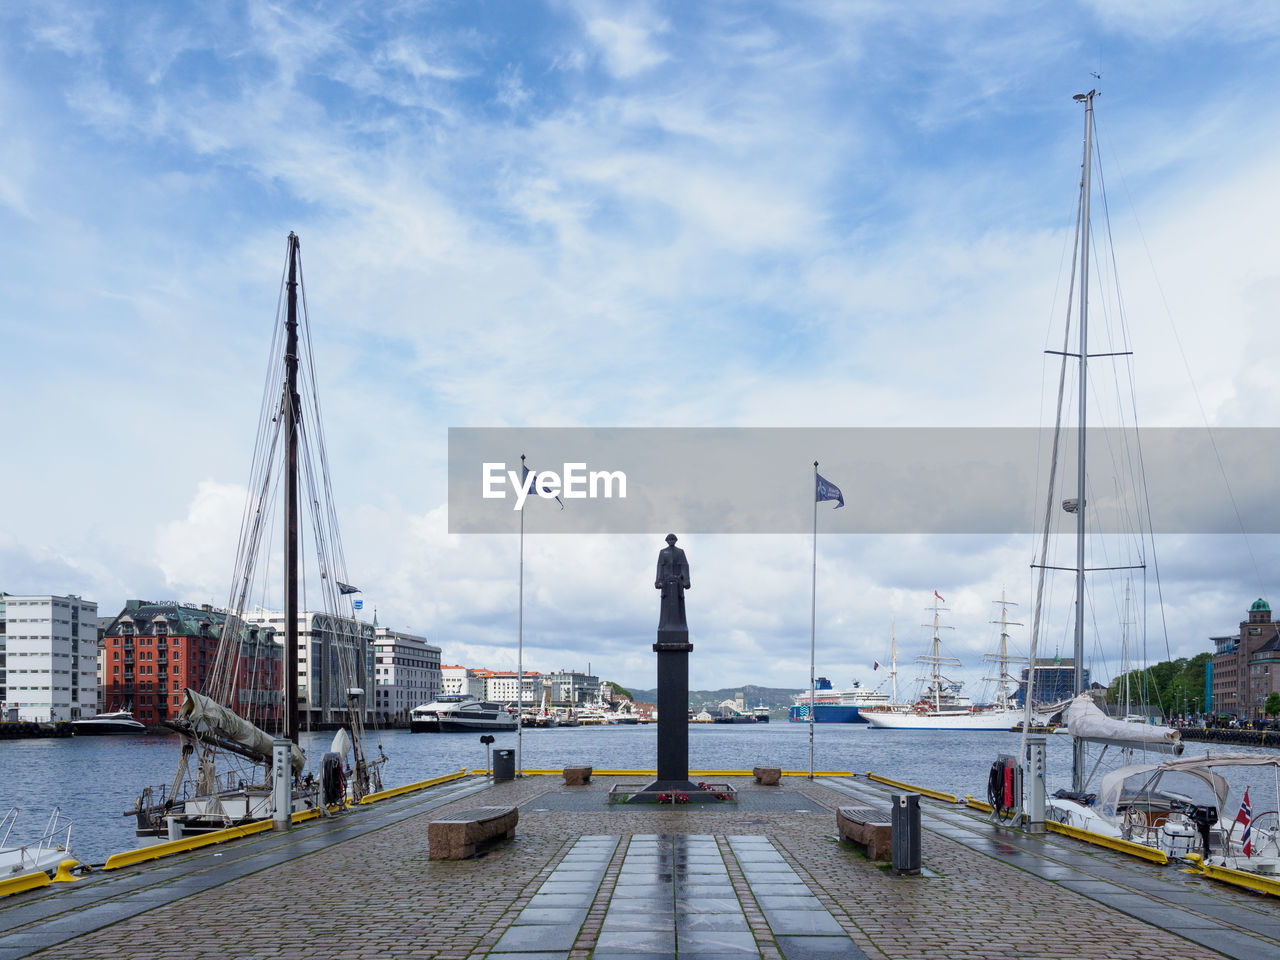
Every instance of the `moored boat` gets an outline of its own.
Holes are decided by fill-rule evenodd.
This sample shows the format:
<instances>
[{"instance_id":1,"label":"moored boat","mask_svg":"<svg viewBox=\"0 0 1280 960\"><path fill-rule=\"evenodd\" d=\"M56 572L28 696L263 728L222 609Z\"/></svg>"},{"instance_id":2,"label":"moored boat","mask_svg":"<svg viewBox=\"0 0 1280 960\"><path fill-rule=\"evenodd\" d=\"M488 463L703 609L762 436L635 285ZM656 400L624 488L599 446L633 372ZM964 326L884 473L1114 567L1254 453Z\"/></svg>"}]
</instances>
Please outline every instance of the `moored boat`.
<instances>
[{"instance_id":1,"label":"moored boat","mask_svg":"<svg viewBox=\"0 0 1280 960\"><path fill-rule=\"evenodd\" d=\"M129 709L110 712L100 713L93 717L72 721L73 734L78 736L101 735L125 735L146 733L147 727L135 719Z\"/></svg>"},{"instance_id":2,"label":"moored boat","mask_svg":"<svg viewBox=\"0 0 1280 960\"><path fill-rule=\"evenodd\" d=\"M509 731L517 729L516 716L503 705L494 701L481 701L471 696L443 696L432 702L418 706L410 713L410 730L415 733L429 732L438 733L485 731Z\"/></svg>"},{"instance_id":3,"label":"moored boat","mask_svg":"<svg viewBox=\"0 0 1280 960\"><path fill-rule=\"evenodd\" d=\"M864 688L860 681L854 680L850 688L835 691L829 679L820 676L815 682L812 711L814 723L868 723L864 711L874 708L888 708L893 704L891 695L881 690ZM788 715L789 721L808 723L810 718L810 696L808 690L794 696Z\"/></svg>"},{"instance_id":4,"label":"moored boat","mask_svg":"<svg viewBox=\"0 0 1280 960\"><path fill-rule=\"evenodd\" d=\"M70 858L70 833L72 824L63 818L59 808L54 808L47 822L44 833L37 839L27 843L18 842L11 836L20 810L15 805L0 820L0 879L9 879L27 874L43 872L53 874L61 862Z\"/></svg>"}]
</instances>

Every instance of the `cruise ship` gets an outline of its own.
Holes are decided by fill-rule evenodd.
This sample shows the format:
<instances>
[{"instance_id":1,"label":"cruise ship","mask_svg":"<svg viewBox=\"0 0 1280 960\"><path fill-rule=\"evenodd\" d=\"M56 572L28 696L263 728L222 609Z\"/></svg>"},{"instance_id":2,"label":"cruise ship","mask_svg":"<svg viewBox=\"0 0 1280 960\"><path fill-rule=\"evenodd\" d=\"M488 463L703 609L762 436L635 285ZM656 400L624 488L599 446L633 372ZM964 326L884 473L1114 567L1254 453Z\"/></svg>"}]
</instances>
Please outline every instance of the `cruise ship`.
<instances>
[{"instance_id":1,"label":"cruise ship","mask_svg":"<svg viewBox=\"0 0 1280 960\"><path fill-rule=\"evenodd\" d=\"M814 723L867 723L867 718L861 714L864 708L892 708L892 696L882 690L865 688L855 679L849 689L835 690L828 678L820 677L815 682L813 712ZM789 709L788 721L809 723L810 701L809 690L793 696L793 704Z\"/></svg>"}]
</instances>

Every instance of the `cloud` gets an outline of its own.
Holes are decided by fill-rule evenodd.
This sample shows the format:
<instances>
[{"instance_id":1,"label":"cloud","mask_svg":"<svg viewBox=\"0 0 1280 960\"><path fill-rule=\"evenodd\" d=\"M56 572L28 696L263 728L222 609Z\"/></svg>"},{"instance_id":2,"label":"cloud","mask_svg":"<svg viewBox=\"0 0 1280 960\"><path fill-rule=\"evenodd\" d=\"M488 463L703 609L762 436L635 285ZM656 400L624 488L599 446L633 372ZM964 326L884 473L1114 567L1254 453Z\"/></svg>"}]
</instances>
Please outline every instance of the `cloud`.
<instances>
[{"instance_id":1,"label":"cloud","mask_svg":"<svg viewBox=\"0 0 1280 960\"><path fill-rule=\"evenodd\" d=\"M0 386L3 407L24 412L21 453L40 468L0 474L8 552L0 552L3 583L78 580L105 605L164 592L224 598L286 233L302 234L333 471L352 573L386 622L426 632L456 658L513 666L518 605L515 536L449 538L443 510L445 428L456 425L1034 425L1057 377L1039 358L1067 306L1062 256L1078 169L1080 52L1111 60L1100 119L1112 197L1132 193L1145 236L1112 210L1143 422L1198 426L1199 413L1154 285L1141 274L1149 246L1211 423L1258 424L1276 404L1270 306L1280 292L1270 250L1277 118L1269 77L1274 19L1261 4L1228 5L1210 24L1193 5L1022 9L992 2L947 9L862 2L662 7L593 3L534 5L520 22L497 21L476 5L365 7L255 3L238 10L118 17L93 4L41 5L7 17L0 52L0 275L12 307L0 323L11 364ZM975 678L991 639L990 603L1004 586L1027 602L1030 546L1018 542L830 537L819 543L819 669L841 683L885 660L889 621L896 618L903 665L925 645L921 608L935 586L955 604L953 644ZM526 542L526 664L592 668L650 687L654 544L643 538L538 537ZM808 540L707 537L694 543L695 683L808 680ZM1173 541L1166 557L1171 652L1195 652L1265 586L1275 546L1256 543L1265 585L1229 542ZM1111 650L1119 590L1097 586L1099 651ZM1048 645L1069 637L1070 596L1054 589ZM1114 297L1094 329L1120 337ZM1123 371L1106 388L1106 403L1129 388Z\"/></svg>"}]
</instances>

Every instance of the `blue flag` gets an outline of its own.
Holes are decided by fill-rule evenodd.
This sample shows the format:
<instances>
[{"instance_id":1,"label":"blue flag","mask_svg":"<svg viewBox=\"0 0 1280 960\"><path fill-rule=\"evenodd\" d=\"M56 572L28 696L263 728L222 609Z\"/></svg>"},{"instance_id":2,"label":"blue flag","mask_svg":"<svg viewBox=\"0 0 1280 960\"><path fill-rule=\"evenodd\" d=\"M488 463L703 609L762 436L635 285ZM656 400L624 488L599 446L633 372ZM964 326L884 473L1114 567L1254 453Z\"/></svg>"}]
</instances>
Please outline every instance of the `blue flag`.
<instances>
[{"instance_id":1,"label":"blue flag","mask_svg":"<svg viewBox=\"0 0 1280 960\"><path fill-rule=\"evenodd\" d=\"M828 481L820 475L817 475L816 492L816 502L838 500L837 509L844 506L844 502L843 495L840 488Z\"/></svg>"},{"instance_id":2,"label":"blue flag","mask_svg":"<svg viewBox=\"0 0 1280 960\"><path fill-rule=\"evenodd\" d=\"M361 610L363 606L363 600L356 599L358 600L353 601L353 606L355 610Z\"/></svg>"},{"instance_id":3,"label":"blue flag","mask_svg":"<svg viewBox=\"0 0 1280 960\"><path fill-rule=\"evenodd\" d=\"M532 493L536 491L537 477L536 471L530 471L527 466L522 461L522 485ZM560 496L556 495L555 499L560 505L562 511L564 508L564 504ZM533 482L529 482L529 477L532 472Z\"/></svg>"}]
</instances>

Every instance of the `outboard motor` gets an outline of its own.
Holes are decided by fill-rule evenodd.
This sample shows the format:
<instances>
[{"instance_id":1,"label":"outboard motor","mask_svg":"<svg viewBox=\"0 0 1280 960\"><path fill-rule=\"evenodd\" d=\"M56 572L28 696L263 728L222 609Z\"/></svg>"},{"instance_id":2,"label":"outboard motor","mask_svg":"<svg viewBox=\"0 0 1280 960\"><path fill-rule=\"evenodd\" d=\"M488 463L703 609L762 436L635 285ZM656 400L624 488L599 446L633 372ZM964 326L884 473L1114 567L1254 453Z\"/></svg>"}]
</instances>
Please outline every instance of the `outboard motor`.
<instances>
[{"instance_id":1,"label":"outboard motor","mask_svg":"<svg viewBox=\"0 0 1280 960\"><path fill-rule=\"evenodd\" d=\"M334 752L330 752L323 755L321 767L321 798L323 806L328 806L344 802L346 791L346 785L341 756Z\"/></svg>"}]
</instances>

